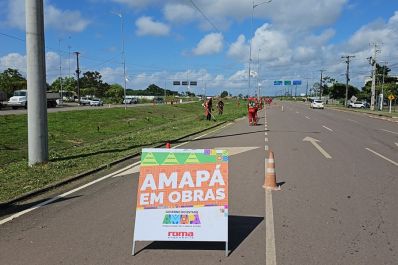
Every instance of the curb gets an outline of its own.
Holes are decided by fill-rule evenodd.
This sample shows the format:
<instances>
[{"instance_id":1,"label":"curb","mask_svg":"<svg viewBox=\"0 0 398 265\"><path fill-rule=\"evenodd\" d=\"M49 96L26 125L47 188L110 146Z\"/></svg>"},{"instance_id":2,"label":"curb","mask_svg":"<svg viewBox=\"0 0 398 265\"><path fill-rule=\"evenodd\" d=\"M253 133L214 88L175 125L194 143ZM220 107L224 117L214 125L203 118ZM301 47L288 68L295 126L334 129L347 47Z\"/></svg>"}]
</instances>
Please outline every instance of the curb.
<instances>
[{"instance_id":1,"label":"curb","mask_svg":"<svg viewBox=\"0 0 398 265\"><path fill-rule=\"evenodd\" d=\"M375 113L368 111L357 111L354 109L343 108L337 107L329 107L329 109L332 109L344 112L348 112L355 113L365 114L372 115L378 117L383 117L395 119L398 119L398 117L391 115L390 115L383 113Z\"/></svg>"},{"instance_id":2,"label":"curb","mask_svg":"<svg viewBox=\"0 0 398 265\"><path fill-rule=\"evenodd\" d=\"M91 170L83 172L71 177L54 183L39 189L31 191L27 193L18 196L10 200L4 202L0 202L0 206L5 206L19 202L49 191L49 190L57 188L67 184L98 172L102 170L107 169L115 165L140 155L140 152L135 152L135 153L103 165ZM207 131L220 126L230 121L225 121L205 129L168 141L168 142L172 143L203 132ZM154 148L158 148L165 145L163 144L158 144L150 147Z\"/></svg>"}]
</instances>

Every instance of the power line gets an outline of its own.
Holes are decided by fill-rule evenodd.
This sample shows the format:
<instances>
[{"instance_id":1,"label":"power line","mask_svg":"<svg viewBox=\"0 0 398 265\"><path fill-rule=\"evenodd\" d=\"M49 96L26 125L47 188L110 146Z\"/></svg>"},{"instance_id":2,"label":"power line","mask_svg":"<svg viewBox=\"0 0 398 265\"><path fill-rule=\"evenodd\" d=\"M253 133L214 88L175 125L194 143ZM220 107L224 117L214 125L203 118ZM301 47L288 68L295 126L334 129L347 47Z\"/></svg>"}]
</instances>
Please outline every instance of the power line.
<instances>
[{"instance_id":1,"label":"power line","mask_svg":"<svg viewBox=\"0 0 398 265\"><path fill-rule=\"evenodd\" d=\"M217 32L221 32L214 24L205 14L194 2L195 1L191 0L190 1L194 7L206 20Z\"/></svg>"}]
</instances>

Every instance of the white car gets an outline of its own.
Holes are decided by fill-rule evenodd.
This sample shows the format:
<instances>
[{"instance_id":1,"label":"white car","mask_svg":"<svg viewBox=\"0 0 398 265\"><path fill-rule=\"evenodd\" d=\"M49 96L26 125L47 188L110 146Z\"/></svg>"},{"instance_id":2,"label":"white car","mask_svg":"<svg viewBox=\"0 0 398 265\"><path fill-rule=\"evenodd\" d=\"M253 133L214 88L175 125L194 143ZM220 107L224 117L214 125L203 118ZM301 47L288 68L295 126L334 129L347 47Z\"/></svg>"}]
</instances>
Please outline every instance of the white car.
<instances>
[{"instance_id":1,"label":"white car","mask_svg":"<svg viewBox=\"0 0 398 265\"><path fill-rule=\"evenodd\" d=\"M97 98L93 98L95 99L90 100L90 106L103 106L103 101Z\"/></svg>"},{"instance_id":2,"label":"white car","mask_svg":"<svg viewBox=\"0 0 398 265\"><path fill-rule=\"evenodd\" d=\"M367 107L365 105L365 103L357 101L355 102L351 102L349 103L348 108L363 108Z\"/></svg>"},{"instance_id":3,"label":"white car","mask_svg":"<svg viewBox=\"0 0 398 265\"><path fill-rule=\"evenodd\" d=\"M324 109L324 105L322 100L313 100L311 103L310 107L314 109Z\"/></svg>"}]
</instances>

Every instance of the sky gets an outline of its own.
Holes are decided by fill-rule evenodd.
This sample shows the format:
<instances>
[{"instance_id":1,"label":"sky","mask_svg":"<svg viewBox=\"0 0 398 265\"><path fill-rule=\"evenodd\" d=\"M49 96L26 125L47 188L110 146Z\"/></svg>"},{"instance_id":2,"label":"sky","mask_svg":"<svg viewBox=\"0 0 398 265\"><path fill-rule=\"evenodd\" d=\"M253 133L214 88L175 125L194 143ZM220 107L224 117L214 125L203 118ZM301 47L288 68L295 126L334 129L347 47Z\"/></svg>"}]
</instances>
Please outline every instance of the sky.
<instances>
[{"instance_id":1,"label":"sky","mask_svg":"<svg viewBox=\"0 0 398 265\"><path fill-rule=\"evenodd\" d=\"M104 81L124 85L123 63L125 59L128 89L144 89L151 84L182 92L188 90L197 94L215 95L225 90L234 95L255 95L258 84L262 95L279 96L285 87L273 85L275 80L302 80L302 85L297 87L297 93L305 93L307 86L311 88L320 78L320 70L325 70L323 74L345 84L346 62L340 57L350 55L355 56L350 63L350 83L361 88L372 71L367 58L374 55L374 44L377 44L377 63L391 67L391 75L398 75L398 0L273 0L269 4L263 1L239 0L85 0L74 1L44 0L47 82L51 84L60 74L60 64L62 76L73 76L76 69L75 51L80 52L80 66L82 71L97 71L101 73ZM25 15L24 0L0 0L0 71L9 68L17 68L25 77L26 71ZM198 81L198 86L173 86L173 81ZM250 57L251 78L249 87L249 65Z\"/></svg>"}]
</instances>

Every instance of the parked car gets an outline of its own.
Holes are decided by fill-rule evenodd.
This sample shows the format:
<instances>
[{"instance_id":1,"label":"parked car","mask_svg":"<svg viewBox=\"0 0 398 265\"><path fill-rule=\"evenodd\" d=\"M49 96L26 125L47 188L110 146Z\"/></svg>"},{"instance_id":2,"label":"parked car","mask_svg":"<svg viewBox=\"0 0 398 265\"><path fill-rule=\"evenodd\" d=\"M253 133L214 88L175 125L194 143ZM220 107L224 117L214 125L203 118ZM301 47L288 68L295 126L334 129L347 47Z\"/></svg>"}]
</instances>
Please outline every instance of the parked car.
<instances>
[{"instance_id":1,"label":"parked car","mask_svg":"<svg viewBox=\"0 0 398 265\"><path fill-rule=\"evenodd\" d=\"M91 99L87 97L81 97L80 100L80 105L86 106L84 105L90 105Z\"/></svg>"},{"instance_id":2,"label":"parked car","mask_svg":"<svg viewBox=\"0 0 398 265\"><path fill-rule=\"evenodd\" d=\"M103 106L103 101L101 99L95 98L91 100L90 101L90 106Z\"/></svg>"},{"instance_id":3,"label":"parked car","mask_svg":"<svg viewBox=\"0 0 398 265\"><path fill-rule=\"evenodd\" d=\"M351 102L348 104L348 108L366 108L366 107L365 103L357 101L355 102Z\"/></svg>"},{"instance_id":4,"label":"parked car","mask_svg":"<svg viewBox=\"0 0 398 265\"><path fill-rule=\"evenodd\" d=\"M324 109L324 105L322 100L313 100L311 103L310 107L314 109Z\"/></svg>"},{"instance_id":5,"label":"parked car","mask_svg":"<svg viewBox=\"0 0 398 265\"><path fill-rule=\"evenodd\" d=\"M153 99L153 103L156 104L163 104L164 102L164 98L162 97L156 97Z\"/></svg>"},{"instance_id":6,"label":"parked car","mask_svg":"<svg viewBox=\"0 0 398 265\"><path fill-rule=\"evenodd\" d=\"M126 96L126 97L123 101L122 103L125 104L137 104L138 102L138 98L130 96Z\"/></svg>"}]
</instances>

